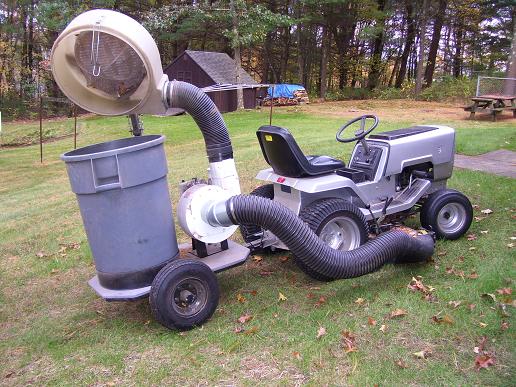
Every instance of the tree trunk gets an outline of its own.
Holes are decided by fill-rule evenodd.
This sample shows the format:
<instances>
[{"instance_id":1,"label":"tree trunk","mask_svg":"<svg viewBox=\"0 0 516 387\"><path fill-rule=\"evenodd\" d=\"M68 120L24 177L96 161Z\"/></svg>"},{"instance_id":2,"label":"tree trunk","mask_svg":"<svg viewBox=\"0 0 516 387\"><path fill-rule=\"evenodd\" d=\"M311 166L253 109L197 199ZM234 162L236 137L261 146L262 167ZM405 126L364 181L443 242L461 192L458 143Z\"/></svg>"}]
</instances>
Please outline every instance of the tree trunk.
<instances>
[{"instance_id":1,"label":"tree trunk","mask_svg":"<svg viewBox=\"0 0 516 387\"><path fill-rule=\"evenodd\" d=\"M382 14L378 23L379 32L378 32L374 41L374 46L372 55L371 60L371 67L368 79L368 86L369 90L372 90L378 86L380 76L382 68L382 55L384 43L384 35L385 19L383 13L385 6L385 0L378 0L378 11L382 12Z\"/></svg>"},{"instance_id":2,"label":"tree trunk","mask_svg":"<svg viewBox=\"0 0 516 387\"><path fill-rule=\"evenodd\" d=\"M426 41L427 16L428 12L428 0L423 0L422 8L421 13L420 28L419 47L419 56L417 62L415 81L415 97L417 98L420 93L422 88L424 64L424 60Z\"/></svg>"},{"instance_id":3,"label":"tree trunk","mask_svg":"<svg viewBox=\"0 0 516 387\"><path fill-rule=\"evenodd\" d=\"M406 76L407 70L407 65L409 56L414 40L416 32L414 24L414 9L413 4L411 0L406 0L405 4L407 13L406 15L407 21L407 31L406 40L404 48L402 55L400 59L400 68L395 84L395 88L401 88Z\"/></svg>"},{"instance_id":4,"label":"tree trunk","mask_svg":"<svg viewBox=\"0 0 516 387\"><path fill-rule=\"evenodd\" d=\"M237 109L240 110L244 109L243 90L241 84L241 49L239 40L238 35L238 19L237 14L235 8L235 0L231 0L230 5L232 15L232 19L234 39L233 45L234 45L235 74L236 83L237 87Z\"/></svg>"},{"instance_id":5,"label":"tree trunk","mask_svg":"<svg viewBox=\"0 0 516 387\"><path fill-rule=\"evenodd\" d=\"M447 4L447 0L439 0L439 5L437 13L435 17L434 22L432 38L428 55L427 63L425 71L424 79L424 83L423 87L428 87L432 84L433 80L433 76L435 69L437 55L441 36L441 32L443 25Z\"/></svg>"},{"instance_id":6,"label":"tree trunk","mask_svg":"<svg viewBox=\"0 0 516 387\"><path fill-rule=\"evenodd\" d=\"M513 79L516 78L516 6L515 6L512 13L513 19L513 34L511 48L511 53L509 57L507 69L507 78L514 78L511 80L507 79L504 83L504 95L512 95L512 96L516 95L516 81Z\"/></svg>"},{"instance_id":7,"label":"tree trunk","mask_svg":"<svg viewBox=\"0 0 516 387\"><path fill-rule=\"evenodd\" d=\"M456 26L455 33L455 51L453 59L453 75L457 78L461 76L462 64L462 52L463 36L463 32L462 25L460 24Z\"/></svg>"},{"instance_id":8,"label":"tree trunk","mask_svg":"<svg viewBox=\"0 0 516 387\"><path fill-rule=\"evenodd\" d=\"M321 52L320 73L320 90L319 94L320 98L324 99L326 95L327 89L327 75L328 65L329 49L330 33L329 29L326 25L322 25L322 48Z\"/></svg>"}]
</instances>

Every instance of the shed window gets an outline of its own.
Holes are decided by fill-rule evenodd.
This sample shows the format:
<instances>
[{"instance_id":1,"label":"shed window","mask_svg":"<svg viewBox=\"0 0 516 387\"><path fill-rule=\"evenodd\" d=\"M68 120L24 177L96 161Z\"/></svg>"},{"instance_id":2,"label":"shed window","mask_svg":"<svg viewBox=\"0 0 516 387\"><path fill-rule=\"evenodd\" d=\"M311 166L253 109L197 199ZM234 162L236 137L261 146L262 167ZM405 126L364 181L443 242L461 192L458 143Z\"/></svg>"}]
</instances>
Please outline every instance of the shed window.
<instances>
[{"instance_id":1,"label":"shed window","mask_svg":"<svg viewBox=\"0 0 516 387\"><path fill-rule=\"evenodd\" d=\"M190 83L192 83L192 72L190 71L185 71L184 74L184 81Z\"/></svg>"},{"instance_id":2,"label":"shed window","mask_svg":"<svg viewBox=\"0 0 516 387\"><path fill-rule=\"evenodd\" d=\"M183 81L184 79L184 72L182 71L178 71L177 74L177 78L175 78L179 81Z\"/></svg>"}]
</instances>

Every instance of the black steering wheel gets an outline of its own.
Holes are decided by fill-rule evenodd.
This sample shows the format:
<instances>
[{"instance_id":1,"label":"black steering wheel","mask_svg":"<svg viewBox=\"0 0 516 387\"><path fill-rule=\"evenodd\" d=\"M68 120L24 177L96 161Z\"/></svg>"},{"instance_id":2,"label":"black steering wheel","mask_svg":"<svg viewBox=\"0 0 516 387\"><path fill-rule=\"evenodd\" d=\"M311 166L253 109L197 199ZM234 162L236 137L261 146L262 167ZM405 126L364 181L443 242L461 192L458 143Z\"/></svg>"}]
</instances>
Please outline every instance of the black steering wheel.
<instances>
[{"instance_id":1,"label":"black steering wheel","mask_svg":"<svg viewBox=\"0 0 516 387\"><path fill-rule=\"evenodd\" d=\"M358 117L351 120L345 124L337 131L336 136L336 141L343 143L347 143L355 141L359 141L363 139L376 128L379 123L379 118L375 115L368 114L364 115ZM347 128L353 124L360 121L360 128L355 132L355 136L351 138L342 138L341 135ZM365 131L366 119L373 119L374 121L371 127Z\"/></svg>"}]
</instances>

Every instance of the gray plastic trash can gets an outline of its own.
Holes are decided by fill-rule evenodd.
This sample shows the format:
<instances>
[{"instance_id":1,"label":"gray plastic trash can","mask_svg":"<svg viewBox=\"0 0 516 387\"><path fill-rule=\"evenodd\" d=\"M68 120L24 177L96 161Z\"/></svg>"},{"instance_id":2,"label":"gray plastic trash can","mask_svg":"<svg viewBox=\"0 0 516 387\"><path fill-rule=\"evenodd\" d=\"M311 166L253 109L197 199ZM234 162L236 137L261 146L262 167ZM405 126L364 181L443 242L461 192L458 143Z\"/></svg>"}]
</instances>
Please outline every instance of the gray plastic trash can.
<instances>
[{"instance_id":1,"label":"gray plastic trash can","mask_svg":"<svg viewBox=\"0 0 516 387\"><path fill-rule=\"evenodd\" d=\"M160 269L179 254L167 181L167 164L163 144L165 136L150 135L138 137L128 138L92 145L63 154L60 158L65 161L72 190L76 194L89 243L95 262L99 284L108 289L134 289L149 286Z\"/></svg>"}]
</instances>

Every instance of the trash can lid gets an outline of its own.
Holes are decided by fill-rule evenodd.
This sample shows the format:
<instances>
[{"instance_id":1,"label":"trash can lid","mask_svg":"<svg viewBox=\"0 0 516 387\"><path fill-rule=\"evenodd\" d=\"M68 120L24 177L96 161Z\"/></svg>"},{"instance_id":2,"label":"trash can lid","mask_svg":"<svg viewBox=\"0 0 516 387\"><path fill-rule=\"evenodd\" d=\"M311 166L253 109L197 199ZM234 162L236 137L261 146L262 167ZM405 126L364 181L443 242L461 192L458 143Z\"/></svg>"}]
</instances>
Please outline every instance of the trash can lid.
<instances>
[{"instance_id":1,"label":"trash can lid","mask_svg":"<svg viewBox=\"0 0 516 387\"><path fill-rule=\"evenodd\" d=\"M84 147L62 154L60 158L66 162L74 162L105 157L132 152L158 145L163 143L166 137L162 135L146 135L135 137L125 138L112 141L94 144Z\"/></svg>"}]
</instances>

